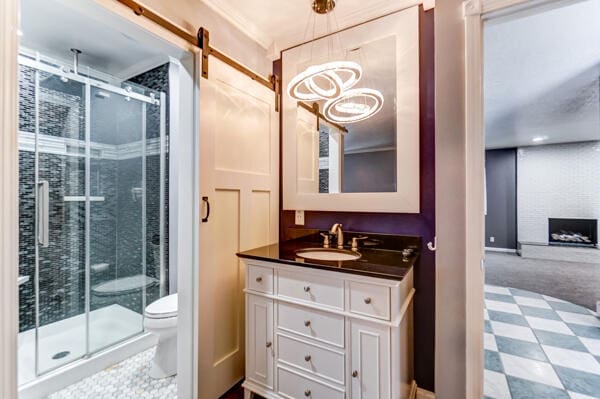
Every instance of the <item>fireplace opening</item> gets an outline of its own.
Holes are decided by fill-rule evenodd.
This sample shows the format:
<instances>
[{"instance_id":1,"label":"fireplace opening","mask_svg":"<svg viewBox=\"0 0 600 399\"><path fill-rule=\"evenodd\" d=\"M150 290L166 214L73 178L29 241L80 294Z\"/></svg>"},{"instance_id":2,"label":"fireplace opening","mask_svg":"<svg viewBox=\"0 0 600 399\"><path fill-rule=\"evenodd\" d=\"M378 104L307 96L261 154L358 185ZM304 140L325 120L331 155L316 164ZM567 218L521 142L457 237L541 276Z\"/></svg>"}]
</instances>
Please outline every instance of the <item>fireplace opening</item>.
<instances>
[{"instance_id":1,"label":"fireplace opening","mask_svg":"<svg viewBox=\"0 0 600 399\"><path fill-rule=\"evenodd\" d=\"M549 218L549 244L552 245L578 246L589 247L596 247L598 243L597 238L597 219L577 219L555 218Z\"/></svg>"}]
</instances>

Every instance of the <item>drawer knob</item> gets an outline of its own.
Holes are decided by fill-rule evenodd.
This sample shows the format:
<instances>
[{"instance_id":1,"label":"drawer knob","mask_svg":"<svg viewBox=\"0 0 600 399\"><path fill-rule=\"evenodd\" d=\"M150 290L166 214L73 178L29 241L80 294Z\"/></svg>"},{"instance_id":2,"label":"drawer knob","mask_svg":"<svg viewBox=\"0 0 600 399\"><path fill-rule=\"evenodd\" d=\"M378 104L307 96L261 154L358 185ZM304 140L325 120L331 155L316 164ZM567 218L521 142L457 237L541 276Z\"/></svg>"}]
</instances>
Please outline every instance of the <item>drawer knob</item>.
<instances>
[{"instance_id":1,"label":"drawer knob","mask_svg":"<svg viewBox=\"0 0 600 399\"><path fill-rule=\"evenodd\" d=\"M358 377L358 371L356 370L355 369L352 373L352 377L354 378Z\"/></svg>"},{"instance_id":2,"label":"drawer knob","mask_svg":"<svg viewBox=\"0 0 600 399\"><path fill-rule=\"evenodd\" d=\"M310 290L310 286L304 286L304 291L308 293Z\"/></svg>"},{"instance_id":3,"label":"drawer knob","mask_svg":"<svg viewBox=\"0 0 600 399\"><path fill-rule=\"evenodd\" d=\"M261 281L262 283L262 277L260 276L258 277L256 277L256 282L260 283Z\"/></svg>"},{"instance_id":4,"label":"drawer knob","mask_svg":"<svg viewBox=\"0 0 600 399\"><path fill-rule=\"evenodd\" d=\"M304 321L304 323L305 327L309 327L311 325L311 321L309 320L308 320Z\"/></svg>"},{"instance_id":5,"label":"drawer knob","mask_svg":"<svg viewBox=\"0 0 600 399\"><path fill-rule=\"evenodd\" d=\"M271 343L270 341L266 343L266 347L269 348L272 346L272 341Z\"/></svg>"},{"instance_id":6,"label":"drawer knob","mask_svg":"<svg viewBox=\"0 0 600 399\"><path fill-rule=\"evenodd\" d=\"M311 355L305 355L304 359L306 362L310 362L311 360Z\"/></svg>"},{"instance_id":7,"label":"drawer knob","mask_svg":"<svg viewBox=\"0 0 600 399\"><path fill-rule=\"evenodd\" d=\"M364 299L364 303L366 304L370 304L372 301L373 300L369 297L368 297Z\"/></svg>"},{"instance_id":8,"label":"drawer knob","mask_svg":"<svg viewBox=\"0 0 600 399\"><path fill-rule=\"evenodd\" d=\"M308 389L304 391L305 398L306 397L310 397L311 395L311 391Z\"/></svg>"}]
</instances>

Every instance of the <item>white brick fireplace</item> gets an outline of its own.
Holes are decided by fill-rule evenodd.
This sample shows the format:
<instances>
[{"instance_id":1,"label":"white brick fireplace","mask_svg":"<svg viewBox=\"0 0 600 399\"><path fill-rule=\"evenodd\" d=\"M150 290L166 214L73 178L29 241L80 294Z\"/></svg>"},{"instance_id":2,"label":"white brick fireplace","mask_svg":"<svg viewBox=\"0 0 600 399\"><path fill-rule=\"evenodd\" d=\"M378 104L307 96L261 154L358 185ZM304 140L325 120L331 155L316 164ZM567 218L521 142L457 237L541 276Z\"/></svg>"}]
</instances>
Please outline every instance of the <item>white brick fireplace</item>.
<instances>
[{"instance_id":1,"label":"white brick fireplace","mask_svg":"<svg viewBox=\"0 0 600 399\"><path fill-rule=\"evenodd\" d=\"M517 220L518 240L521 245L522 256L549 259L571 260L585 262L600 263L600 251L596 248L579 248L548 246L548 218L600 219L600 141L578 143L535 146L519 148L517 154Z\"/></svg>"}]
</instances>

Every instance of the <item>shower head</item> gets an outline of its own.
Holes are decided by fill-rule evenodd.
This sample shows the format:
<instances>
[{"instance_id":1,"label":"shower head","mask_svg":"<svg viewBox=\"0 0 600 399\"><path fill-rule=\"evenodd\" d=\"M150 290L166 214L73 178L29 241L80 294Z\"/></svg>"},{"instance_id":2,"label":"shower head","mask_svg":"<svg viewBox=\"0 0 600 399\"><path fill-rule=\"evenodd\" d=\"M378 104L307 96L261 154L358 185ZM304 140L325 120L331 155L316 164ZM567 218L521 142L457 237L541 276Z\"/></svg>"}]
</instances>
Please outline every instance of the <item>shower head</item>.
<instances>
[{"instance_id":1,"label":"shower head","mask_svg":"<svg viewBox=\"0 0 600 399\"><path fill-rule=\"evenodd\" d=\"M70 50L73 54L73 73L77 75L78 74L79 64L79 54L83 53L82 52L81 50L75 48L71 48Z\"/></svg>"}]
</instances>

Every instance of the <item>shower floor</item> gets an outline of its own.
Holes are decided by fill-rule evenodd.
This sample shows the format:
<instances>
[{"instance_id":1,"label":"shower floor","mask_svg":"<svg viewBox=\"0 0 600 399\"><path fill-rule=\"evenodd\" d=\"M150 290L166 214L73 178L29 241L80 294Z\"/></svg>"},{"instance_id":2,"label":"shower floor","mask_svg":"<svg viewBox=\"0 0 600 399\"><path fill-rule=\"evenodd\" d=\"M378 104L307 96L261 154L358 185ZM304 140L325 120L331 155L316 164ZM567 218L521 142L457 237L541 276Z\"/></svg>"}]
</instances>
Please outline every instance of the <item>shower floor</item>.
<instances>
[{"instance_id":1,"label":"shower floor","mask_svg":"<svg viewBox=\"0 0 600 399\"><path fill-rule=\"evenodd\" d=\"M86 352L86 315L82 314L77 316L46 325L39 329L39 369L41 373L54 369L84 356ZM109 346L134 335L142 332L143 320L142 315L117 304L109 306L90 312L90 351L96 351ZM19 333L18 344L18 380L20 385L35 380L35 329Z\"/></svg>"}]
</instances>

